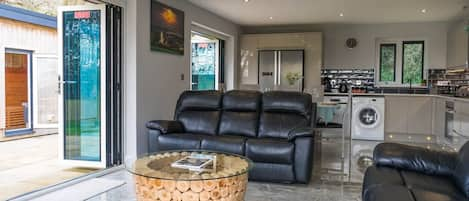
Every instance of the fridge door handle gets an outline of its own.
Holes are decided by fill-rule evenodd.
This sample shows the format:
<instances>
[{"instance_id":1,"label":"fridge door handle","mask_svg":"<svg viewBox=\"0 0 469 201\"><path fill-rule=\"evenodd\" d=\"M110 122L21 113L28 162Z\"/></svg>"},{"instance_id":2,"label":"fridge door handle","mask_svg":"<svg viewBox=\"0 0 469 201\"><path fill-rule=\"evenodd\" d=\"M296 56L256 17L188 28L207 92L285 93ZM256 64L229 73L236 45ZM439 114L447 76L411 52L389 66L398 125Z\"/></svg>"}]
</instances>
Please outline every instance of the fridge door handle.
<instances>
[{"instance_id":1,"label":"fridge door handle","mask_svg":"<svg viewBox=\"0 0 469 201\"><path fill-rule=\"evenodd\" d=\"M277 74L278 76L277 71L277 64L278 66L277 59L277 51L274 51L274 68L273 70L274 74L274 78L273 76L274 80L274 86L278 85L277 84Z\"/></svg>"},{"instance_id":2,"label":"fridge door handle","mask_svg":"<svg viewBox=\"0 0 469 201\"><path fill-rule=\"evenodd\" d=\"M281 83L281 60L282 62L281 57L281 51L278 51L278 65L277 63L278 67L277 69L278 71L277 76L278 82L277 82L280 87Z\"/></svg>"}]
</instances>

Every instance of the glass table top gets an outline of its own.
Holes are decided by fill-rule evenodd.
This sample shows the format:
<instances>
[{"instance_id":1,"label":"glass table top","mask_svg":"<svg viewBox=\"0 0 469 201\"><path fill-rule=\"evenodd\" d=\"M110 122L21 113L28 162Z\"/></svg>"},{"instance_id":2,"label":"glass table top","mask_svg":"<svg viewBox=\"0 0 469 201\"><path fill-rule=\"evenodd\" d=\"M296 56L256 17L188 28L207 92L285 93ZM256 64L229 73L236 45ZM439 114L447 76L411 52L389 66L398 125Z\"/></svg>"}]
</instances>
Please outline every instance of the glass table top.
<instances>
[{"instance_id":1,"label":"glass table top","mask_svg":"<svg viewBox=\"0 0 469 201\"><path fill-rule=\"evenodd\" d=\"M195 150L180 150L176 151L166 151L147 154L139 157L135 160L132 160L128 163L126 163L126 169L130 172L136 175L152 178L168 180L189 181L208 180L219 179L237 176L247 173L252 166L252 162L246 157L235 154L211 151ZM187 169L178 168L170 166L172 163L192 154L202 154L216 156L216 171L210 172L201 172L191 171Z\"/></svg>"}]
</instances>

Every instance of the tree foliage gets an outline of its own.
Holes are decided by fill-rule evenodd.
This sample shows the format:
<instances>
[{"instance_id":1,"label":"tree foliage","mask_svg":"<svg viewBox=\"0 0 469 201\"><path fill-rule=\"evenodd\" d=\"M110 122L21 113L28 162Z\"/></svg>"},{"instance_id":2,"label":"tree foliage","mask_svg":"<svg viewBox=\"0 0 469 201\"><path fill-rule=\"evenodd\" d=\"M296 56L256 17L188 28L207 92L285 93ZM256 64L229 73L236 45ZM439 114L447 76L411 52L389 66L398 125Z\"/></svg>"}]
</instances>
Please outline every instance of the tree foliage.
<instances>
[{"instance_id":1,"label":"tree foliage","mask_svg":"<svg viewBox=\"0 0 469 201\"><path fill-rule=\"evenodd\" d=\"M423 69L423 43L408 43L403 45L403 55L404 53L403 62L403 83L410 84L408 83L414 84L418 84L422 83L423 79L422 81L423 75L422 76Z\"/></svg>"},{"instance_id":2,"label":"tree foliage","mask_svg":"<svg viewBox=\"0 0 469 201\"><path fill-rule=\"evenodd\" d=\"M81 5L85 4L85 0L0 0L0 3L9 5L22 8L28 10L52 16L56 16L57 14L57 7L61 5Z\"/></svg>"},{"instance_id":3,"label":"tree foliage","mask_svg":"<svg viewBox=\"0 0 469 201\"><path fill-rule=\"evenodd\" d=\"M384 46L381 46L380 71L380 81L395 81L395 50L396 46L394 45L382 45Z\"/></svg>"}]
</instances>

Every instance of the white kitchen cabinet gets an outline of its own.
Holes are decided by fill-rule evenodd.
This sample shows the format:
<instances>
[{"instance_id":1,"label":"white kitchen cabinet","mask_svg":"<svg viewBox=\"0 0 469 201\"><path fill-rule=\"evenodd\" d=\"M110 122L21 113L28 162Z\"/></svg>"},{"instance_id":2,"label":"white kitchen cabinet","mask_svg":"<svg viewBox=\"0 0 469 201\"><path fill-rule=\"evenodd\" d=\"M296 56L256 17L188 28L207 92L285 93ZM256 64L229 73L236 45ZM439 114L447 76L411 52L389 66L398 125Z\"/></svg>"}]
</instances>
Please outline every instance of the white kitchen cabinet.
<instances>
[{"instance_id":1,"label":"white kitchen cabinet","mask_svg":"<svg viewBox=\"0 0 469 201\"><path fill-rule=\"evenodd\" d=\"M434 98L433 105L433 118L432 122L433 126L433 132L432 132L434 135L443 137L445 133L445 124L446 118L445 120L446 106L446 100L445 98L441 98L437 97L439 98Z\"/></svg>"},{"instance_id":2,"label":"white kitchen cabinet","mask_svg":"<svg viewBox=\"0 0 469 201\"><path fill-rule=\"evenodd\" d=\"M466 136L469 136L469 102L461 101L457 101L456 99L455 104L455 111L453 128L458 134Z\"/></svg>"},{"instance_id":3,"label":"white kitchen cabinet","mask_svg":"<svg viewBox=\"0 0 469 201\"><path fill-rule=\"evenodd\" d=\"M432 97L401 96L386 96L386 107L385 132L389 134L399 133L400 134L423 134L425 135L432 134L433 104Z\"/></svg>"},{"instance_id":4,"label":"white kitchen cabinet","mask_svg":"<svg viewBox=\"0 0 469 201\"><path fill-rule=\"evenodd\" d=\"M408 102L407 107L408 105L407 116L407 134L432 134L432 108L433 104L432 101L433 97L408 97Z\"/></svg>"},{"instance_id":5,"label":"white kitchen cabinet","mask_svg":"<svg viewBox=\"0 0 469 201\"><path fill-rule=\"evenodd\" d=\"M386 96L385 99L385 133L391 133L389 134L400 133L407 133L407 117L406 119L407 113L407 99L403 97Z\"/></svg>"}]
</instances>

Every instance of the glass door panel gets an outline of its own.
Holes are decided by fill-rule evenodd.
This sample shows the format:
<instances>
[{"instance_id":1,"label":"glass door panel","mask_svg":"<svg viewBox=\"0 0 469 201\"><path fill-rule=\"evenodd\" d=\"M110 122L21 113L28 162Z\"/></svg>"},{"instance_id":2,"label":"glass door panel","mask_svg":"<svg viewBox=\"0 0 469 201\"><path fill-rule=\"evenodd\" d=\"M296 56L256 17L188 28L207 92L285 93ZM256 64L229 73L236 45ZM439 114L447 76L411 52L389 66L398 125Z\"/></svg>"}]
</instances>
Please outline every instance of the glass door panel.
<instances>
[{"instance_id":1,"label":"glass door panel","mask_svg":"<svg viewBox=\"0 0 469 201\"><path fill-rule=\"evenodd\" d=\"M191 86L192 90L216 90L218 87L218 52L219 40L214 38L210 38L194 32L193 31L191 39L191 74L192 84Z\"/></svg>"},{"instance_id":2,"label":"glass door panel","mask_svg":"<svg viewBox=\"0 0 469 201\"><path fill-rule=\"evenodd\" d=\"M104 16L105 6L97 6L66 7L60 12L59 23L61 27L59 34L62 38L61 53L62 66L58 69L61 81L60 112L60 129L62 142L61 143L61 159L67 161L78 163L82 165L96 167L105 167L106 161L105 153L106 145L106 113L105 115L106 95L105 86L106 82L105 47L104 41L105 29Z\"/></svg>"}]
</instances>

